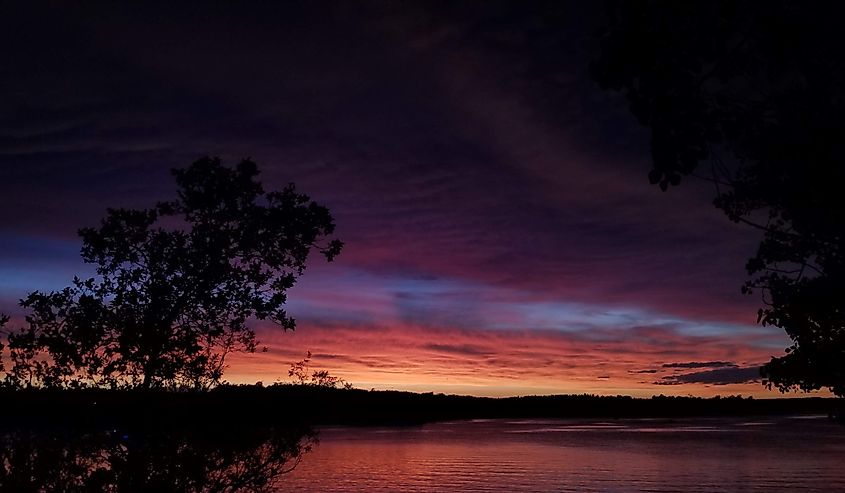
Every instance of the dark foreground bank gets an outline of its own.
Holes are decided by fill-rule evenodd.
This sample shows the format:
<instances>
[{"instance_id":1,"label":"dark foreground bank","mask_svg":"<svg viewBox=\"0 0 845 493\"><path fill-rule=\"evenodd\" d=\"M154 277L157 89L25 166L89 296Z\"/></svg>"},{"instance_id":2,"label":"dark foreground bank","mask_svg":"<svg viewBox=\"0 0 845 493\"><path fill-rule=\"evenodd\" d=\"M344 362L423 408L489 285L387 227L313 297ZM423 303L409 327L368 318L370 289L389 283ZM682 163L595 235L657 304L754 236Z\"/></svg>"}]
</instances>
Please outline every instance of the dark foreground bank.
<instances>
[{"instance_id":1,"label":"dark foreground bank","mask_svg":"<svg viewBox=\"0 0 845 493\"><path fill-rule=\"evenodd\" d=\"M532 427L533 418L595 418L600 420L644 417L667 418L663 425L689 431L682 418L757 415L833 414L838 401L823 398L773 399L662 397L643 399L581 395L543 396L498 399L386 391L346 390L308 386L279 385L270 387L246 386L224 386L205 393L89 390L0 390L0 492L89 491L146 492L278 491L295 468L321 438L313 429L318 425L403 425L451 421L461 431L470 423L488 422L487 418L519 418ZM341 484L339 491L372 491L342 483L331 471L342 470L339 478L349 478L348 469L340 467L357 459L317 462L296 489L303 491L329 491ZM498 468L502 444L472 438L465 449L449 461L451 445L443 449L413 448L422 454L427 450L448 463L464 463L460 457L475 456L480 448L491 451L492 464ZM547 490L538 482L546 475L519 479L533 491ZM377 460L389 465L396 452L389 448ZM396 490L406 490L414 478L401 476ZM424 427L389 427L397 433ZM519 442L519 457L533 444ZM436 491L443 491L441 483L425 483ZM545 432L537 436L546 440L558 435ZM378 428L356 429L365 435ZM352 455L370 457L370 450ZM465 481L468 475L450 476ZM376 486L391 485L386 480ZM505 489L510 483L498 482Z\"/></svg>"}]
</instances>

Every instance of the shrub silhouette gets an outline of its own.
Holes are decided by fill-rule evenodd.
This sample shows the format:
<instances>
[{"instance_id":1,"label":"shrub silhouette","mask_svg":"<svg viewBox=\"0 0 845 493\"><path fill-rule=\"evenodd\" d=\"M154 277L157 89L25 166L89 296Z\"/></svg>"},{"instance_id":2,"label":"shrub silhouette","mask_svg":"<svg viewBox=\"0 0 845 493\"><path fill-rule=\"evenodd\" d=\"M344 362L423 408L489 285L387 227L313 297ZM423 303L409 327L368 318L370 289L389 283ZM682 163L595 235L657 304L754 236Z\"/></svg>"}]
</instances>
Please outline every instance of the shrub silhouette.
<instances>
[{"instance_id":1,"label":"shrub silhouette","mask_svg":"<svg viewBox=\"0 0 845 493\"><path fill-rule=\"evenodd\" d=\"M328 388L341 388L349 390L354 388L352 384L339 377L330 374L328 370L312 370L310 365L311 361L312 353L307 350L306 357L302 360L298 361L291 364L288 374L296 385L309 386Z\"/></svg>"}]
</instances>

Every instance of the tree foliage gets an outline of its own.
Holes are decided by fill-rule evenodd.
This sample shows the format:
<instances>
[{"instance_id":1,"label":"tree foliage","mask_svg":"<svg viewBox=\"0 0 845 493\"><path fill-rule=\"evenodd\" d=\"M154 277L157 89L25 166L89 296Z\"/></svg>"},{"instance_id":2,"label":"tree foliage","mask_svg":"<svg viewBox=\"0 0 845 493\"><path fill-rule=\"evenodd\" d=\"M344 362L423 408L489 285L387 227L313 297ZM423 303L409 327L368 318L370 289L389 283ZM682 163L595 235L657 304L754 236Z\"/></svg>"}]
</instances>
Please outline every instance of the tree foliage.
<instances>
[{"instance_id":1,"label":"tree foliage","mask_svg":"<svg viewBox=\"0 0 845 493\"><path fill-rule=\"evenodd\" d=\"M608 28L602 34L602 51L592 68L594 77L604 88L624 92L635 116L650 129L653 167L647 178L663 190L680 183L683 176L698 176L716 184L715 204L732 220L760 229L763 237L756 254L746 264L750 279L743 287L743 293L761 292L763 304L757 322L783 328L793 341L783 357L774 357L762 370L768 384L781 390L829 388L839 395L845 395L845 208L843 195L845 143L845 61L838 47L845 46L845 31L841 27L845 6L836 2L638 2L628 1L615 4Z\"/></svg>"},{"instance_id":2,"label":"tree foliage","mask_svg":"<svg viewBox=\"0 0 845 493\"><path fill-rule=\"evenodd\" d=\"M246 159L233 168L224 167L218 158L203 158L187 168L173 171L178 189L176 201L161 202L148 209L110 209L98 227L81 229L83 260L96 266L97 277L73 280L72 285L56 292L32 292L20 304L30 310L26 328L9 334L8 342L13 366L7 370L7 382L17 385L171 388L183 387L206 388L220 382L227 355L237 351L254 352L258 345L249 323L250 319L271 320L286 330L295 329L295 320L285 312L286 292L303 272L309 253L315 250L331 261L340 251L343 243L330 237L336 228L329 210L297 192L292 184L279 191L265 192L258 180L257 164Z\"/></svg>"}]
</instances>

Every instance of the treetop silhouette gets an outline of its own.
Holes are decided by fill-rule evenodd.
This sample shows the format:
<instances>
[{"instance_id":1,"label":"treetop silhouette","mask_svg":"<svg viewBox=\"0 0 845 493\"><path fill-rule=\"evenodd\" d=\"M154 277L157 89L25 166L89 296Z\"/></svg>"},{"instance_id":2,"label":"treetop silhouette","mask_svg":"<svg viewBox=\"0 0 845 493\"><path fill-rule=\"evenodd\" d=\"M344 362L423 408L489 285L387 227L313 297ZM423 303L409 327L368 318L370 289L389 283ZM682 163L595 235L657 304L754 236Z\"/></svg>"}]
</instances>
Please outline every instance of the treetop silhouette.
<instances>
[{"instance_id":1,"label":"treetop silhouette","mask_svg":"<svg viewBox=\"0 0 845 493\"><path fill-rule=\"evenodd\" d=\"M842 192L845 181L845 119L845 64L838 47L845 45L845 31L840 27L845 8L840 2L794 2L786 0L768 3L724 1L698 2L617 2L602 38L602 53L592 66L593 75L602 87L626 94L632 112L651 132L653 167L647 178L664 190L681 183L683 176L699 176L716 185L715 203L730 219L759 229L763 236L757 252L745 265L751 278L741 290L761 293L763 306L758 313L758 323L783 328L794 342L783 356L775 357L762 369L768 385L784 390L829 388L838 395L845 395L845 196Z\"/></svg>"},{"instance_id":2,"label":"treetop silhouette","mask_svg":"<svg viewBox=\"0 0 845 493\"><path fill-rule=\"evenodd\" d=\"M294 330L296 321L285 312L286 293L305 269L307 257L314 250L330 261L341 251L342 242L330 238L336 228L329 210L297 191L292 183L280 191L265 192L258 178L257 164L246 159L233 168L224 167L218 158L203 158L184 169L173 170L178 188L176 200L159 203L148 209L110 209L98 227L80 229L83 260L96 265L97 276L89 279L74 278L72 285L56 292L32 292L20 304L30 310L26 328L10 333L8 342L13 366L7 370L6 382L16 386L184 388L207 388L220 382L227 355L237 351L254 352L258 344L249 319L271 320L286 330Z\"/></svg>"}]
</instances>

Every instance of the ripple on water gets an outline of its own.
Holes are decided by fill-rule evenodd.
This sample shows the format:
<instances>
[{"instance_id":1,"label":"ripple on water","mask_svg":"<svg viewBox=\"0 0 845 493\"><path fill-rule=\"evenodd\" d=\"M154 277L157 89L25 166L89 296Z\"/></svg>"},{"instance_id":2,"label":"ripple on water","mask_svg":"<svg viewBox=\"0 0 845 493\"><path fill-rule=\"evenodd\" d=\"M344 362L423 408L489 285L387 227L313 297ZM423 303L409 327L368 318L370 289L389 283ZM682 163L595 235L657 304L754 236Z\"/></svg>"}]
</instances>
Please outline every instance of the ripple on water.
<instances>
[{"instance_id":1,"label":"ripple on water","mask_svg":"<svg viewBox=\"0 0 845 493\"><path fill-rule=\"evenodd\" d=\"M821 420L746 420L681 420L557 421L549 420L513 421L491 420L443 423L403 429L334 428L323 431L320 444L288 478L279 491L364 492L406 491L411 492L603 492L806 492L845 491L845 446L845 428Z\"/></svg>"}]
</instances>

